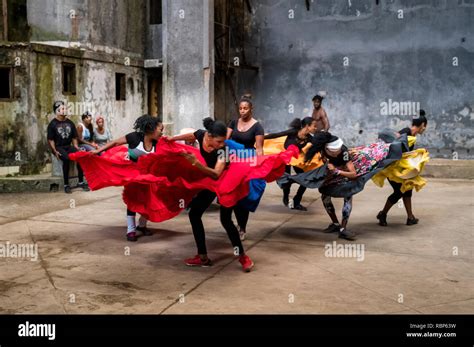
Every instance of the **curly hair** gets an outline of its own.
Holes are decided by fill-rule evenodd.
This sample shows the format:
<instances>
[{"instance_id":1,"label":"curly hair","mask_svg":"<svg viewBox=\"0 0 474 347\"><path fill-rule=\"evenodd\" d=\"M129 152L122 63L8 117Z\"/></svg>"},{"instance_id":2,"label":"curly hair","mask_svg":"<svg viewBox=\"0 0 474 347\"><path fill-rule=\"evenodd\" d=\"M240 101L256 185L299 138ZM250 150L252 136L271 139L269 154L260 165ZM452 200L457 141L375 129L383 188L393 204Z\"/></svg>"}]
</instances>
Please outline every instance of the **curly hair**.
<instances>
[{"instance_id":1,"label":"curly hair","mask_svg":"<svg viewBox=\"0 0 474 347\"><path fill-rule=\"evenodd\" d=\"M137 119L134 124L134 130L141 133L145 134L149 134L154 132L156 129L162 122L157 118L147 114L145 114Z\"/></svg>"}]
</instances>

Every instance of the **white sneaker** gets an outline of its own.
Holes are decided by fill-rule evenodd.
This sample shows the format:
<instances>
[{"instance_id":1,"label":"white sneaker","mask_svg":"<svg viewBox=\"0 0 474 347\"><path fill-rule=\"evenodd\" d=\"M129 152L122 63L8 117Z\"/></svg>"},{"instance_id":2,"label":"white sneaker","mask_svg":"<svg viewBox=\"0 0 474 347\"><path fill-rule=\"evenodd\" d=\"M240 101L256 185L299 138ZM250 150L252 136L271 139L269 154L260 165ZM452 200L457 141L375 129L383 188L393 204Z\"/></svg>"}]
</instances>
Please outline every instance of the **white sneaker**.
<instances>
[{"instance_id":1,"label":"white sneaker","mask_svg":"<svg viewBox=\"0 0 474 347\"><path fill-rule=\"evenodd\" d=\"M242 241L244 241L246 238L246 233L242 231L239 231L240 239Z\"/></svg>"},{"instance_id":2,"label":"white sneaker","mask_svg":"<svg viewBox=\"0 0 474 347\"><path fill-rule=\"evenodd\" d=\"M288 204L288 208L291 209L295 208L294 207L294 203L293 199L290 199Z\"/></svg>"}]
</instances>

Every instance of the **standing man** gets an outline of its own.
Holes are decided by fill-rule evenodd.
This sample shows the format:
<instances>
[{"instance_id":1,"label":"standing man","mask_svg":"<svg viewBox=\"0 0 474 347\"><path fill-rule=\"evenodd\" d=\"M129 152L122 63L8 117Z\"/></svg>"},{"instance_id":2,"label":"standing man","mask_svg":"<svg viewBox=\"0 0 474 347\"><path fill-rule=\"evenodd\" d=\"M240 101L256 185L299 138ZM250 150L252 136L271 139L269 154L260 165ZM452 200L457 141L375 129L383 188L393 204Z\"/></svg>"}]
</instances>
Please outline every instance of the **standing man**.
<instances>
[{"instance_id":1,"label":"standing man","mask_svg":"<svg viewBox=\"0 0 474 347\"><path fill-rule=\"evenodd\" d=\"M330 126L327 114L325 110L322 106L322 101L324 98L319 95L315 95L312 100L314 107L314 109L312 113L312 118L316 120L317 124L317 132L323 131L326 132L329 130Z\"/></svg>"},{"instance_id":2,"label":"standing man","mask_svg":"<svg viewBox=\"0 0 474 347\"><path fill-rule=\"evenodd\" d=\"M71 194L71 188L69 185L69 171L70 163L69 154L79 151L78 142L78 134L74 123L69 119L67 119L65 106L63 101L56 101L53 106L53 110L55 117L49 124L47 128L47 136L48 142L53 154L62 161L63 167L64 189L67 194ZM83 182L84 178L82 169L78 163L77 165L79 185L85 192L90 190L87 184Z\"/></svg>"}]
</instances>

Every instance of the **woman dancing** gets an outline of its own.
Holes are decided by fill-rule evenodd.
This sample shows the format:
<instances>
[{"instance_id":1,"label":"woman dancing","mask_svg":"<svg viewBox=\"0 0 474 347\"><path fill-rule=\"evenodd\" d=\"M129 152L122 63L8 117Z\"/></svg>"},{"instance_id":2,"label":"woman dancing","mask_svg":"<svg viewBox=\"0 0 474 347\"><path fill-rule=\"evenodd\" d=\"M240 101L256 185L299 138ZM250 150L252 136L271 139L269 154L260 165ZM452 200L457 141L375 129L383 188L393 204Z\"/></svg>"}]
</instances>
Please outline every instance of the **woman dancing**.
<instances>
[{"instance_id":1,"label":"woman dancing","mask_svg":"<svg viewBox=\"0 0 474 347\"><path fill-rule=\"evenodd\" d=\"M263 127L257 120L253 118L253 104L249 96L243 96L239 103L239 110L240 118L237 120L233 120L229 123L227 131L227 138L243 145L247 149L252 149L256 148L256 154L259 156L263 155L264 131ZM238 204L234 208L234 212L240 229L239 233L241 240L245 240L247 225L250 211L245 207Z\"/></svg>"},{"instance_id":2,"label":"woman dancing","mask_svg":"<svg viewBox=\"0 0 474 347\"><path fill-rule=\"evenodd\" d=\"M313 145L308 151L305 160L310 161L317 152L321 153L323 159L327 164L327 175L323 185L330 187L338 182L339 178L353 179L357 177L357 173L346 146L341 139L328 133L321 132L315 135L312 141ZM327 188L328 192L322 193L322 201L325 209L331 219L332 223L323 231L327 233L338 232L340 237L349 240L355 240L355 233L346 229L352 209L352 195L343 196L344 201L342 211L342 219L340 224L336 215L334 206L331 199L331 190Z\"/></svg>"},{"instance_id":3,"label":"woman dancing","mask_svg":"<svg viewBox=\"0 0 474 347\"><path fill-rule=\"evenodd\" d=\"M378 213L376 218L379 220L379 225L383 226L387 226L387 215L390 209L402 198L407 215L406 225L416 225L420 220L414 216L412 209L412 201L411 201L413 189L410 189L402 191L402 183L394 181L394 180L387 177L387 179L393 189L393 193L388 197L383 210ZM399 137L403 134L415 137L419 134L423 134L427 126L427 120L424 110L420 110L420 116L413 119L411 128L407 127L399 131L398 136ZM414 148L414 142L409 148L411 152Z\"/></svg>"},{"instance_id":4,"label":"woman dancing","mask_svg":"<svg viewBox=\"0 0 474 347\"><path fill-rule=\"evenodd\" d=\"M311 117L307 117L302 120L298 118L294 119L290 124L290 129L278 133L268 134L264 136L264 140L277 138L287 136L284 143L284 148L286 149L292 144L297 146L301 150L312 140L312 134L315 134L317 127L317 121ZM293 199L292 203L289 207L289 196L291 188L291 184L289 184L283 188L283 203L284 205L296 210L307 211L307 208L301 205L301 201L306 188L305 186L300 185L296 194ZM295 166L292 167L297 174L305 172L302 168ZM286 173L291 174L291 165L287 165L285 169Z\"/></svg>"},{"instance_id":5,"label":"woman dancing","mask_svg":"<svg viewBox=\"0 0 474 347\"><path fill-rule=\"evenodd\" d=\"M158 118L148 115L143 115L137 119L134 125L135 131L112 141L99 148L90 152L93 154L98 154L111 148L127 144L128 146L128 157L132 162L137 162L139 157L145 155L155 152L158 141L162 135L163 129L163 125ZM126 236L128 241L134 242L138 240L136 232L141 231L145 236L149 236L153 234L146 228L147 220L142 216L140 217L138 226L136 226L136 212L127 209L127 232Z\"/></svg>"},{"instance_id":6,"label":"woman dancing","mask_svg":"<svg viewBox=\"0 0 474 347\"><path fill-rule=\"evenodd\" d=\"M312 145L306 154L306 159L310 160L316 153L320 152L326 161L326 165L304 173L292 176L285 175L277 181L281 187L293 181L309 188L318 188L322 195L323 204L331 218L332 222L324 232L339 232L339 237L351 240L355 238L355 234L347 230L347 224L352 208L352 196L362 191L367 181L380 175L377 180L383 179L392 172L404 172L406 166L412 166L409 160L417 154L403 153L408 151L408 140L406 134L390 143L380 140L367 146L361 146L349 149L343 144L342 140L328 133L316 133L312 141ZM341 225L334 214L334 208L331 202L331 197L337 197L344 198L343 217ZM420 170L413 170L413 174L410 179L402 178L402 184L419 184L420 178L417 176Z\"/></svg>"},{"instance_id":7,"label":"woman dancing","mask_svg":"<svg viewBox=\"0 0 474 347\"><path fill-rule=\"evenodd\" d=\"M227 132L227 128L223 122L214 120L209 117L203 120L204 130L198 130L193 133L174 136L169 140L191 142L198 141L200 152L205 161L206 165L202 164L193 153L182 153L180 154L194 166L208 176L216 180L220 177L226 167L227 163L225 157L220 150L224 148ZM204 225L203 227L202 216L216 197L216 193L209 190L201 190L190 203L189 217L193 233L197 247L197 256L185 260L185 264L189 266L199 266L204 267L211 266L212 263L207 254ZM254 265L253 261L246 255L237 229L232 220L232 207L228 208L221 205L220 210L220 219L223 226L226 231L234 249L234 254L239 256L239 261L244 272L249 272Z\"/></svg>"}]
</instances>

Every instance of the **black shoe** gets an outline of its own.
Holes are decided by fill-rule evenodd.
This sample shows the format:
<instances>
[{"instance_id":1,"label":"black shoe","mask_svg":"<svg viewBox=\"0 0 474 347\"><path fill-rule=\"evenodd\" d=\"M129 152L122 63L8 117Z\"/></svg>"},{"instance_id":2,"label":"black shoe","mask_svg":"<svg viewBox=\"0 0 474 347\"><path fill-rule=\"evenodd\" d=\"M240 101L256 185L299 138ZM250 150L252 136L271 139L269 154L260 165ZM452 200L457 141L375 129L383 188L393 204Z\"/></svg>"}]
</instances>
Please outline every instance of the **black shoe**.
<instances>
[{"instance_id":1,"label":"black shoe","mask_svg":"<svg viewBox=\"0 0 474 347\"><path fill-rule=\"evenodd\" d=\"M137 241L138 239L137 235L136 237L136 232L129 232L131 233L127 233L127 240L133 242Z\"/></svg>"},{"instance_id":2,"label":"black shoe","mask_svg":"<svg viewBox=\"0 0 474 347\"><path fill-rule=\"evenodd\" d=\"M287 197L283 197L283 202L284 206L288 207L289 202L289 198Z\"/></svg>"},{"instance_id":3,"label":"black shoe","mask_svg":"<svg viewBox=\"0 0 474 347\"><path fill-rule=\"evenodd\" d=\"M137 226L136 229L138 231L142 232L144 236L149 236L153 235L153 231L152 233L146 226L144 227Z\"/></svg>"},{"instance_id":4,"label":"black shoe","mask_svg":"<svg viewBox=\"0 0 474 347\"><path fill-rule=\"evenodd\" d=\"M337 225L333 223L331 223L327 228L323 230L324 233L328 233L339 232L340 228L341 228L340 225Z\"/></svg>"},{"instance_id":5,"label":"black shoe","mask_svg":"<svg viewBox=\"0 0 474 347\"><path fill-rule=\"evenodd\" d=\"M72 192L71 187L67 185L65 187L64 185L64 190L66 194L71 194Z\"/></svg>"},{"instance_id":6,"label":"black shoe","mask_svg":"<svg viewBox=\"0 0 474 347\"><path fill-rule=\"evenodd\" d=\"M419 220L420 219L413 217L415 218L408 218L406 224L407 225L413 225L418 224Z\"/></svg>"},{"instance_id":7,"label":"black shoe","mask_svg":"<svg viewBox=\"0 0 474 347\"><path fill-rule=\"evenodd\" d=\"M291 208L292 209L294 210L307 211L307 208L303 206L300 204L297 205Z\"/></svg>"},{"instance_id":8,"label":"black shoe","mask_svg":"<svg viewBox=\"0 0 474 347\"><path fill-rule=\"evenodd\" d=\"M341 238L352 241L356 239L356 234L344 228L345 229L340 230L339 233L339 238Z\"/></svg>"},{"instance_id":9,"label":"black shoe","mask_svg":"<svg viewBox=\"0 0 474 347\"><path fill-rule=\"evenodd\" d=\"M379 225L381 226L385 226L389 225L387 223L386 217L387 219L387 214L382 211L380 211L377 215L376 217L379 221Z\"/></svg>"},{"instance_id":10,"label":"black shoe","mask_svg":"<svg viewBox=\"0 0 474 347\"><path fill-rule=\"evenodd\" d=\"M83 191L87 191L86 192L90 191L90 189L87 183L79 183L78 186L79 187L83 189Z\"/></svg>"}]
</instances>

